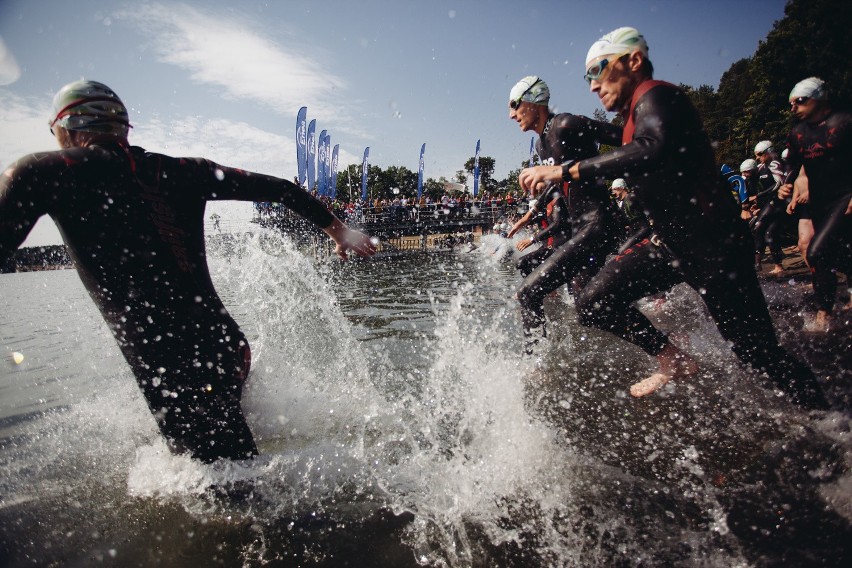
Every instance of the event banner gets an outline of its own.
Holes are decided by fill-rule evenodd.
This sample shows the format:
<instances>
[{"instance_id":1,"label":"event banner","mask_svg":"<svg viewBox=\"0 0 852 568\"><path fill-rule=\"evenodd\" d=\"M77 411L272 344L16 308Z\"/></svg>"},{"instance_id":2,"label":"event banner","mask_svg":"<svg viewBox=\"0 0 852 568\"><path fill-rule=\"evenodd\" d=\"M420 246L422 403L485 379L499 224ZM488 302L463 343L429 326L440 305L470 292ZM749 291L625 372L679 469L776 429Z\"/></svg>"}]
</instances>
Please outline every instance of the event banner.
<instances>
[{"instance_id":1,"label":"event banner","mask_svg":"<svg viewBox=\"0 0 852 568\"><path fill-rule=\"evenodd\" d=\"M422 196L424 172L424 156L426 144L424 142L421 148L419 160L418 178L417 195L418 201Z\"/></svg>"},{"instance_id":2,"label":"event banner","mask_svg":"<svg viewBox=\"0 0 852 568\"><path fill-rule=\"evenodd\" d=\"M307 107L303 106L298 111L296 123L296 143L297 157L298 179L299 185L303 186L306 178L307 160L307 123L306 119Z\"/></svg>"},{"instance_id":3,"label":"event banner","mask_svg":"<svg viewBox=\"0 0 852 568\"><path fill-rule=\"evenodd\" d=\"M309 124L307 134L307 140L308 144L307 149L307 178L308 184L307 188L309 191L313 191L315 187L316 142L315 136L316 120L312 119Z\"/></svg>"},{"instance_id":4,"label":"event banner","mask_svg":"<svg viewBox=\"0 0 852 568\"><path fill-rule=\"evenodd\" d=\"M473 195L475 198L478 194L479 179L480 169L479 165L480 149L480 140L478 140L476 146L474 166L474 176Z\"/></svg>"},{"instance_id":5,"label":"event banner","mask_svg":"<svg viewBox=\"0 0 852 568\"><path fill-rule=\"evenodd\" d=\"M339 144L336 144L333 149L331 156L331 161L330 168L331 172L330 179L330 189L329 194L332 199L336 198L336 192L338 169L338 164Z\"/></svg>"},{"instance_id":6,"label":"event banner","mask_svg":"<svg viewBox=\"0 0 852 568\"><path fill-rule=\"evenodd\" d=\"M364 153L362 164L362 176L361 185L362 201L367 201L367 183L368 165L369 147L366 147Z\"/></svg>"}]
</instances>

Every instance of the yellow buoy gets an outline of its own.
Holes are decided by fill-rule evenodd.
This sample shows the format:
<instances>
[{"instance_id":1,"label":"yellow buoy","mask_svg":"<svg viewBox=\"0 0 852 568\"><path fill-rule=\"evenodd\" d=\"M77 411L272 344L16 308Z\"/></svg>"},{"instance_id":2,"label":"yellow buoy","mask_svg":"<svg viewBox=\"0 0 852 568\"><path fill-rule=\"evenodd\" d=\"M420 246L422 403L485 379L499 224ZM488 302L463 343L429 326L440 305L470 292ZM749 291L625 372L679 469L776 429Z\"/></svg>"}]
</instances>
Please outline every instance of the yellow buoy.
<instances>
[{"instance_id":1,"label":"yellow buoy","mask_svg":"<svg viewBox=\"0 0 852 568\"><path fill-rule=\"evenodd\" d=\"M12 354L12 358L15 364L19 365L23 362L24 358L23 354L19 352L13 352Z\"/></svg>"}]
</instances>

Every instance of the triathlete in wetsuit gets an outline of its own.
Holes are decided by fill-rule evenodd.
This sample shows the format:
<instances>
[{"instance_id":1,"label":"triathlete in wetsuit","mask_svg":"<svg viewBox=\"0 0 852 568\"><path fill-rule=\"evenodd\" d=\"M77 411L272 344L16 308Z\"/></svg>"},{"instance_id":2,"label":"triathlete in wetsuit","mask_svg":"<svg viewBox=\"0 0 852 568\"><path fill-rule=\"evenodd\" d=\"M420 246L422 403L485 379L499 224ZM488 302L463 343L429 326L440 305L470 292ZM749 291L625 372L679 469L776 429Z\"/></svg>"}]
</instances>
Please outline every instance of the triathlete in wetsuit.
<instances>
[{"instance_id":1,"label":"triathlete in wetsuit","mask_svg":"<svg viewBox=\"0 0 852 568\"><path fill-rule=\"evenodd\" d=\"M542 243L538 248L521 256L516 263L517 268L525 278L538 266L559 247L569 240L571 235L571 224L568 215L567 201L561 184L549 186L536 200L531 201L528 221L523 224L540 222L543 228L532 237L521 241L516 245L520 252L537 243ZM506 236L511 237L515 231L514 226Z\"/></svg>"},{"instance_id":2,"label":"triathlete in wetsuit","mask_svg":"<svg viewBox=\"0 0 852 568\"><path fill-rule=\"evenodd\" d=\"M781 389L802 405L823 408L827 404L811 370L789 355L779 344L753 265L753 244L730 191L716 172L713 152L698 114L686 94L674 85L650 80L653 72L644 38L634 28L621 28L604 36L592 46L587 57L587 79L607 110L625 112L624 145L608 153L559 168L540 167L523 170L519 178L523 188L563 177L574 180L626 177L644 205L655 235L612 260L586 285L575 300L582 323L607 330L635 344L658 358L659 372L631 387L631 394L640 397L655 391L672 378L688 376L697 370L695 362L687 358L632 304L638 299L666 289L683 280L699 292L724 338L732 343L734 352L743 360L766 372Z\"/></svg>"},{"instance_id":3,"label":"triathlete in wetsuit","mask_svg":"<svg viewBox=\"0 0 852 568\"><path fill-rule=\"evenodd\" d=\"M793 174L806 176L807 196L794 195L791 210L806 202L814 226L814 235L807 250L807 261L813 272L813 285L818 304L817 325L826 329L836 299L837 281L835 271L842 271L849 278L852 273L852 169L848 166L852 160L852 113L832 109L822 80L812 77L799 82L793 89L789 97L793 112L800 122L796 124L788 136L789 160Z\"/></svg>"},{"instance_id":4,"label":"triathlete in wetsuit","mask_svg":"<svg viewBox=\"0 0 852 568\"><path fill-rule=\"evenodd\" d=\"M770 141L760 141L755 147L754 152L759 163L756 170L757 182L760 190L757 196L757 205L759 210L752 220L750 226L755 245L755 266L759 269L764 250L768 245L774 266L769 275L778 275L783 274L784 270L782 265L783 257L781 238L781 231L793 221L786 211L789 201L779 197L778 191L785 180L785 174L784 167L778 158Z\"/></svg>"},{"instance_id":5,"label":"triathlete in wetsuit","mask_svg":"<svg viewBox=\"0 0 852 568\"><path fill-rule=\"evenodd\" d=\"M572 238L557 248L525 278L516 295L521 305L525 336L531 337L545 336L543 302L548 293L569 282L575 294L604 263L608 254L614 251L618 237L618 224L613 204L603 183L593 177L568 186L566 199ZM535 147L543 162L554 165L598 155L598 143L617 144L622 130L617 126L566 113L555 115L548 109L549 89L539 77L529 76L517 83L510 93L510 118L518 122L523 131L534 130L540 135ZM563 190L560 179L556 184L556 191Z\"/></svg>"},{"instance_id":6,"label":"triathlete in wetsuit","mask_svg":"<svg viewBox=\"0 0 852 568\"><path fill-rule=\"evenodd\" d=\"M244 334L227 311L212 284L206 260L203 224L206 203L215 200L278 201L323 228L338 244L338 252L345 256L347 248L366 255L375 251L367 236L348 229L303 189L286 180L229 168L198 158L174 158L127 145L127 111L117 95L105 85L91 81L78 81L65 86L54 99L54 121L50 124L63 150L26 155L0 175L0 264L13 254L41 215L50 215L61 233L80 278L110 328L172 450L208 462L221 458L244 459L258 453L240 406L241 393L250 366L250 350Z\"/></svg>"},{"instance_id":7,"label":"triathlete in wetsuit","mask_svg":"<svg viewBox=\"0 0 852 568\"><path fill-rule=\"evenodd\" d=\"M623 228L621 243L619 247L619 254L623 252L649 236L651 232L650 225L644 211L644 207L638 197L630 191L624 179L616 178L610 188L618 206Z\"/></svg>"}]
</instances>

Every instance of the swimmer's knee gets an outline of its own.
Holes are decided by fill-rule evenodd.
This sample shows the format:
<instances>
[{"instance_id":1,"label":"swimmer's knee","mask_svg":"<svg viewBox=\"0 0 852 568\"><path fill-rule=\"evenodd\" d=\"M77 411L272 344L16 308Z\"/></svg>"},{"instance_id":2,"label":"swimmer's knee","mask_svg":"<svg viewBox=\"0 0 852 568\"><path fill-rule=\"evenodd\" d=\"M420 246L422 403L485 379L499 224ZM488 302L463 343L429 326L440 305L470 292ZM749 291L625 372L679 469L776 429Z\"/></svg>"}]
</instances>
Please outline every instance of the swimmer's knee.
<instances>
[{"instance_id":1,"label":"swimmer's knee","mask_svg":"<svg viewBox=\"0 0 852 568\"><path fill-rule=\"evenodd\" d=\"M600 318L600 303L599 298L595 295L589 292L587 287L575 295L575 307L578 318L578 322L582 325L588 327L594 327L596 323Z\"/></svg>"},{"instance_id":2,"label":"swimmer's knee","mask_svg":"<svg viewBox=\"0 0 852 568\"><path fill-rule=\"evenodd\" d=\"M536 286L530 286L522 285L516 292L515 297L519 302L522 307L527 308L534 306L542 302L538 298L543 298L538 287Z\"/></svg>"}]
</instances>

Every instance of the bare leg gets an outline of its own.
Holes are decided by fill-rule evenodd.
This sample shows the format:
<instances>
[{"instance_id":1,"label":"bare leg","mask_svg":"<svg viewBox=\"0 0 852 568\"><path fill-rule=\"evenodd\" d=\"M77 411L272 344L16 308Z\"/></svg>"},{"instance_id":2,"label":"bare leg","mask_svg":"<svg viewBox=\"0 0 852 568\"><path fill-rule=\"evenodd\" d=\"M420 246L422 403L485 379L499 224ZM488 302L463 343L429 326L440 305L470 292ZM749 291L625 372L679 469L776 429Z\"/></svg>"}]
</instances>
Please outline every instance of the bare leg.
<instances>
[{"instance_id":1,"label":"bare leg","mask_svg":"<svg viewBox=\"0 0 852 568\"><path fill-rule=\"evenodd\" d=\"M804 331L814 333L824 333L828 332L832 318L830 312L819 308L813 321L805 324Z\"/></svg>"},{"instance_id":2,"label":"bare leg","mask_svg":"<svg viewBox=\"0 0 852 568\"><path fill-rule=\"evenodd\" d=\"M780 264L775 264L773 268L768 274L770 276L780 276L784 275L785 272L783 266Z\"/></svg>"},{"instance_id":3,"label":"bare leg","mask_svg":"<svg viewBox=\"0 0 852 568\"><path fill-rule=\"evenodd\" d=\"M807 264L807 252L810 242L814 235L814 228L811 219L800 219L798 223L798 241L797 243L798 249Z\"/></svg>"},{"instance_id":4,"label":"bare leg","mask_svg":"<svg viewBox=\"0 0 852 568\"><path fill-rule=\"evenodd\" d=\"M696 361L670 343L656 356L659 367L657 371L649 377L631 386L630 392L633 397L642 397L653 393L673 379L681 379L695 374L698 370L698 365Z\"/></svg>"}]
</instances>

